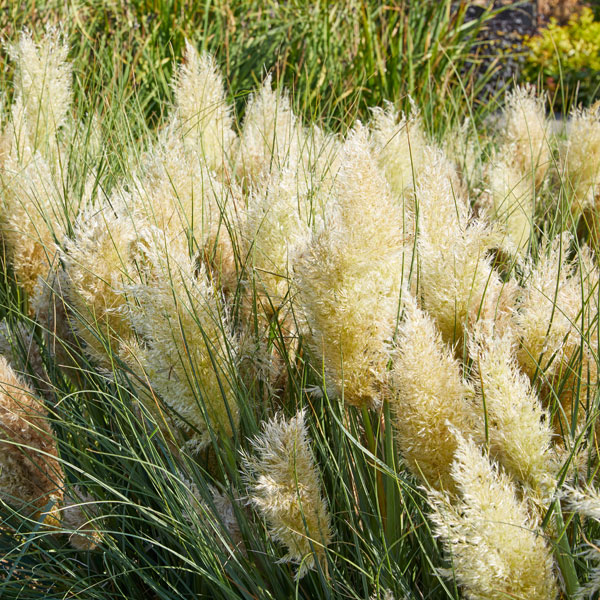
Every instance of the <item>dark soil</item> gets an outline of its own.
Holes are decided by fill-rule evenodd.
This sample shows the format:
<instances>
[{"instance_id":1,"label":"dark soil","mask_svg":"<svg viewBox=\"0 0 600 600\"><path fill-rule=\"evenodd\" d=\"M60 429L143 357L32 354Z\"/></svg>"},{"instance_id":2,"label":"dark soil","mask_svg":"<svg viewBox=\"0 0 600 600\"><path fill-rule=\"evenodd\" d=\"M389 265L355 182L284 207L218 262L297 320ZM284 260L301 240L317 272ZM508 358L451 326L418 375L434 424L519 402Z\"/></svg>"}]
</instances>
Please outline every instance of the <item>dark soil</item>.
<instances>
[{"instance_id":1,"label":"dark soil","mask_svg":"<svg viewBox=\"0 0 600 600\"><path fill-rule=\"evenodd\" d=\"M527 2L515 2L508 0L496 0L493 7L502 11L490 20L480 34L474 49L477 56L477 72L484 73L491 67L494 73L479 96L479 101L490 101L499 95L505 87L518 78L523 61L525 49L523 40L524 36L536 34L537 28L536 2L532 0ZM476 5L472 5L467 8L467 19L474 19L481 15L484 9Z\"/></svg>"}]
</instances>

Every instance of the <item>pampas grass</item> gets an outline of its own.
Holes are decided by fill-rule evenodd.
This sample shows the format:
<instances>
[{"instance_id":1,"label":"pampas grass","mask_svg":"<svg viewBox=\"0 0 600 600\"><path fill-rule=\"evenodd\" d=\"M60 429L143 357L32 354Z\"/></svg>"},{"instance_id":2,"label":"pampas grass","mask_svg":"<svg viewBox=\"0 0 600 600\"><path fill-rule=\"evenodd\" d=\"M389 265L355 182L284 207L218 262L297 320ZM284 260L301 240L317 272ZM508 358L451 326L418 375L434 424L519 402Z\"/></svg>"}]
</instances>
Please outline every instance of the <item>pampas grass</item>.
<instances>
[{"instance_id":1,"label":"pampas grass","mask_svg":"<svg viewBox=\"0 0 600 600\"><path fill-rule=\"evenodd\" d=\"M371 110L371 118L332 133L322 121L304 119L296 97L268 74L237 110L217 61L189 40L169 88L173 94L156 129L130 130L113 113L84 114L73 99L80 97L62 38L51 30L37 42L27 33L9 51L15 62L14 92L3 106L0 159L2 236L6 251L0 288L1 330L0 542L9 575L0 582L2 597L177 598L511 598L548 600L594 593L598 568L585 543L597 536L594 510L597 464L598 272L595 237L587 219L593 212L594 165L582 160L573 135L580 135L594 163L593 113L576 113L568 137L549 132L542 97L529 88L510 91L503 104L504 128L488 129L477 120L461 140L437 139L430 128L431 107L413 105L407 114L391 104Z\"/></svg>"}]
</instances>

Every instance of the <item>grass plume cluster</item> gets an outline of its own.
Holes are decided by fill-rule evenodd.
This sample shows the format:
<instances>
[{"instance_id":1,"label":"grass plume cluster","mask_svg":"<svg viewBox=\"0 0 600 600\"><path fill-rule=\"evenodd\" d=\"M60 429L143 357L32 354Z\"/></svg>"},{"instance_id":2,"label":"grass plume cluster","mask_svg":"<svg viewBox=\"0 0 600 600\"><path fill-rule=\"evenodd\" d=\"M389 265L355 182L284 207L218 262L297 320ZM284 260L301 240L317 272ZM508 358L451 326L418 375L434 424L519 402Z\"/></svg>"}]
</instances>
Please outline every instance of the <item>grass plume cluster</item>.
<instances>
[{"instance_id":1,"label":"grass plume cluster","mask_svg":"<svg viewBox=\"0 0 600 600\"><path fill-rule=\"evenodd\" d=\"M519 88L508 94L499 123L459 128L453 141L435 142L417 101L404 113L387 104L339 134L296 113L292 96L274 87L270 75L253 92L240 120L213 58L190 43L172 80L173 103L157 131L123 143L123 154L108 153L100 116L76 114L66 47L59 33L51 29L37 42L26 32L11 46L16 88L2 115L0 168L1 234L4 245L0 374L0 547L4 552L0 593L6 598L390 598L549 599L591 596L598 587L597 557L589 543L597 533L598 241L594 167L582 158L600 154L595 109L574 113L569 131L552 133L535 92Z\"/></svg>"}]
</instances>

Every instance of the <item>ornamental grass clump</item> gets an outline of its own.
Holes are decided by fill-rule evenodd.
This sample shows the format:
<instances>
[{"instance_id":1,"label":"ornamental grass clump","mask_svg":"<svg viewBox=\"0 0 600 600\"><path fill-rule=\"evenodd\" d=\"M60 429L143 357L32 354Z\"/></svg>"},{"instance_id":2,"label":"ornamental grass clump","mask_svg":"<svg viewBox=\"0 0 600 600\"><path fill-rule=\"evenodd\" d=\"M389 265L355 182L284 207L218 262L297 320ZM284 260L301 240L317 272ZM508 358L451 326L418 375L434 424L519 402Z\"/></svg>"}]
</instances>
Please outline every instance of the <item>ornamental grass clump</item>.
<instances>
[{"instance_id":1,"label":"ornamental grass clump","mask_svg":"<svg viewBox=\"0 0 600 600\"><path fill-rule=\"evenodd\" d=\"M575 496L597 486L599 274L594 238L581 221L595 210L593 132L573 117L573 133L549 131L539 95L522 88L509 93L504 105L504 131L474 119L456 143L430 125L440 120L428 106L374 108L369 121L332 131L328 123L301 119L306 112L268 75L247 100L226 88L215 59L180 39L184 62L164 86L168 116L153 129L143 125L139 106L125 102L119 76L99 105L87 106L79 66L68 67L63 43L51 32L36 43L26 34L12 51L17 60L14 100L4 117L0 149L2 234L7 251L0 287L0 497L1 596L26 599L80 597L92 600L174 598L393 598L567 600L596 593L596 558L585 552L598 527ZM45 83L39 67L45 60L54 77ZM153 44L145 44L140 60L151 60ZM282 62L297 60L300 77L305 58L284 56ZM36 109L40 114L39 132L30 122ZM351 8L330 18L355 18ZM353 61L374 55L361 47ZM507 193L522 184L523 199ZM576 135L588 149L579 157ZM75 132L91 131L81 144ZM381 68L394 70L393 56Z\"/></svg>"}]
</instances>

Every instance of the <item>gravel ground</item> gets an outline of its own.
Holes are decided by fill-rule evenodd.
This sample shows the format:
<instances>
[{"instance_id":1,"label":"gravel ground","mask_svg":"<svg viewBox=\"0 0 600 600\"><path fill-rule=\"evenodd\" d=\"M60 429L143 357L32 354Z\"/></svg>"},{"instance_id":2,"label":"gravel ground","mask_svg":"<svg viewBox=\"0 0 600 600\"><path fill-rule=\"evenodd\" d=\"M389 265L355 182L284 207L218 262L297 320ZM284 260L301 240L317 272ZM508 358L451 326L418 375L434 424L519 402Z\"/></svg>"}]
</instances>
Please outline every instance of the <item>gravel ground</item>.
<instances>
[{"instance_id":1,"label":"gravel ground","mask_svg":"<svg viewBox=\"0 0 600 600\"><path fill-rule=\"evenodd\" d=\"M508 84L517 78L524 59L523 53L524 49L523 36L534 34L537 30L536 2L532 0L528 2L515 2L508 0L496 0L493 4L495 9L506 8L491 20L480 34L475 49L481 62L479 72L485 72L490 64L497 61L494 67L494 74L478 98L483 102L494 97ZM484 8L472 4L467 10L467 19L475 19L483 12ZM498 60L499 55L504 55L501 60Z\"/></svg>"}]
</instances>

